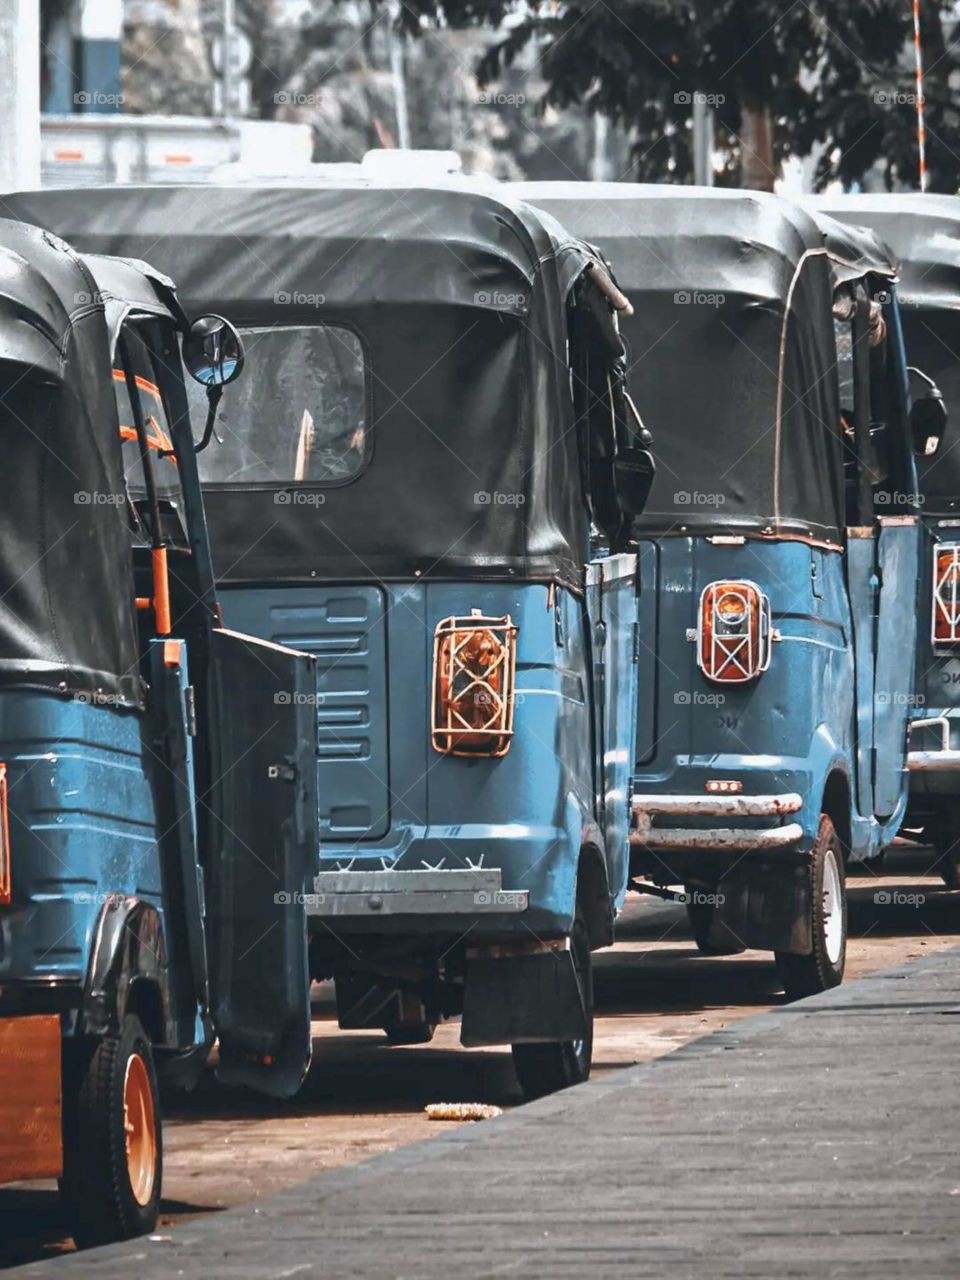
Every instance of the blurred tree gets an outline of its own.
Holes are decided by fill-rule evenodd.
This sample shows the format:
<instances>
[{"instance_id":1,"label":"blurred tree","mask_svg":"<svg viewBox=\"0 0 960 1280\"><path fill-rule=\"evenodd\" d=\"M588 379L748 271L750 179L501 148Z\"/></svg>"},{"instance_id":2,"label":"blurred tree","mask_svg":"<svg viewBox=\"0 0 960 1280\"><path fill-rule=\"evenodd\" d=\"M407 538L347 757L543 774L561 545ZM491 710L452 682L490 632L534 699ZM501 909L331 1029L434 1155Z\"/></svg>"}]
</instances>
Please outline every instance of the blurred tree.
<instances>
[{"instance_id":1,"label":"blurred tree","mask_svg":"<svg viewBox=\"0 0 960 1280\"><path fill-rule=\"evenodd\" d=\"M634 143L635 177L646 180L692 180L691 116L694 96L702 93L714 109L720 183L770 188L785 157L816 157L814 180L818 186L838 177L848 184L876 172L887 186L917 185L916 101L913 80L910 0L762 0L569 0L565 3L497 0L402 0L399 21L413 35L438 27L486 26L500 32L477 65L481 84L498 78L532 42L540 48L545 104L562 108L578 102L629 129ZM954 192L960 184L960 157L953 148L960 133L960 109L955 88L960 66L943 30L955 7L953 0L924 0L922 24L927 65L926 99L930 188Z\"/></svg>"},{"instance_id":2,"label":"blurred tree","mask_svg":"<svg viewBox=\"0 0 960 1280\"><path fill-rule=\"evenodd\" d=\"M124 110L134 114L157 112L191 115L209 115L212 108L211 80L207 50L201 24L202 0L124 0L124 30L122 47Z\"/></svg>"}]
</instances>

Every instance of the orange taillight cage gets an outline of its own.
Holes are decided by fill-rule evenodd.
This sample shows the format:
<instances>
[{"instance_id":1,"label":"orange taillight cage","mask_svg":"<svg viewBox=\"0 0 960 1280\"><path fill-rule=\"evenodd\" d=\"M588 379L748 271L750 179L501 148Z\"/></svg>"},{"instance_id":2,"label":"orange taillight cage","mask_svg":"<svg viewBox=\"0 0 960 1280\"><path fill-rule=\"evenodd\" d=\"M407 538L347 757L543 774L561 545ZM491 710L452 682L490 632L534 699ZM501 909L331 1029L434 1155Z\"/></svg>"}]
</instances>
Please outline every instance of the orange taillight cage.
<instances>
[{"instance_id":1,"label":"orange taillight cage","mask_svg":"<svg viewBox=\"0 0 960 1280\"><path fill-rule=\"evenodd\" d=\"M504 756L508 750L513 731L517 628L508 616L498 618L486 617L475 609L469 617L447 617L437 624L434 639L432 689L432 745L439 753L457 756Z\"/></svg>"},{"instance_id":2,"label":"orange taillight cage","mask_svg":"<svg viewBox=\"0 0 960 1280\"><path fill-rule=\"evenodd\" d=\"M697 633L698 663L708 679L720 683L743 683L754 679L769 666L772 641L771 615L769 599L755 583L747 580L721 580L709 584L701 594Z\"/></svg>"},{"instance_id":3,"label":"orange taillight cage","mask_svg":"<svg viewBox=\"0 0 960 1280\"><path fill-rule=\"evenodd\" d=\"M12 889L11 856L9 837L7 765L0 763L0 905L9 905L11 901Z\"/></svg>"},{"instance_id":4,"label":"orange taillight cage","mask_svg":"<svg viewBox=\"0 0 960 1280\"><path fill-rule=\"evenodd\" d=\"M941 544L934 547L932 618L932 640L935 647L960 643L960 543L954 544Z\"/></svg>"}]
</instances>

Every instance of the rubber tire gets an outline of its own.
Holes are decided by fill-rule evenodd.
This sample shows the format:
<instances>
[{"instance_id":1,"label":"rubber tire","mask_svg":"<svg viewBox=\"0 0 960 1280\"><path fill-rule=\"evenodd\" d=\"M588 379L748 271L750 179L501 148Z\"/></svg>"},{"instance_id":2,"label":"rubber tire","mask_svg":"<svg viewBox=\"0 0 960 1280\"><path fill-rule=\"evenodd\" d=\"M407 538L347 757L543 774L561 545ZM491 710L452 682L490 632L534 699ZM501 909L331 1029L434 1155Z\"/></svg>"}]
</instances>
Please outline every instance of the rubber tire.
<instances>
[{"instance_id":1,"label":"rubber tire","mask_svg":"<svg viewBox=\"0 0 960 1280\"><path fill-rule=\"evenodd\" d=\"M934 847L937 857L935 868L940 875L946 887L952 890L960 889L960 836L944 824L937 827L934 836Z\"/></svg>"},{"instance_id":2,"label":"rubber tire","mask_svg":"<svg viewBox=\"0 0 960 1280\"><path fill-rule=\"evenodd\" d=\"M776 967L787 997L792 1000L814 995L837 986L842 982L845 964L847 936L847 905L842 847L830 817L822 815L808 870L811 880L813 951L806 956L780 952L775 953ZM822 909L825 859L828 850L832 850L839 875L842 907L842 940L838 961L832 962L827 953Z\"/></svg>"},{"instance_id":3,"label":"rubber tire","mask_svg":"<svg viewBox=\"0 0 960 1280\"><path fill-rule=\"evenodd\" d=\"M159 1211L162 1177L162 1129L158 1085L150 1042L138 1018L128 1013L123 1020L119 1036L106 1037L82 1052L64 1073L64 1170L60 1185L67 1223L79 1249L146 1235L155 1229ZM145 1206L138 1203L133 1194L127 1169L124 1123L124 1086L128 1060L138 1053L145 1063L154 1105L156 1159L152 1198Z\"/></svg>"},{"instance_id":4,"label":"rubber tire","mask_svg":"<svg viewBox=\"0 0 960 1280\"><path fill-rule=\"evenodd\" d=\"M710 956L721 956L741 954L747 948L732 937L728 943L713 943L708 940L713 917L716 910L715 905L708 903L698 903L688 899L686 906L688 922L699 953Z\"/></svg>"},{"instance_id":5,"label":"rubber tire","mask_svg":"<svg viewBox=\"0 0 960 1280\"><path fill-rule=\"evenodd\" d=\"M525 1097L530 1100L582 1083L589 1078L592 1061L594 1003L592 957L588 932L581 908L578 903L571 939L571 948L587 1016L587 1028L583 1040L541 1043L518 1043L511 1046L514 1070Z\"/></svg>"}]
</instances>

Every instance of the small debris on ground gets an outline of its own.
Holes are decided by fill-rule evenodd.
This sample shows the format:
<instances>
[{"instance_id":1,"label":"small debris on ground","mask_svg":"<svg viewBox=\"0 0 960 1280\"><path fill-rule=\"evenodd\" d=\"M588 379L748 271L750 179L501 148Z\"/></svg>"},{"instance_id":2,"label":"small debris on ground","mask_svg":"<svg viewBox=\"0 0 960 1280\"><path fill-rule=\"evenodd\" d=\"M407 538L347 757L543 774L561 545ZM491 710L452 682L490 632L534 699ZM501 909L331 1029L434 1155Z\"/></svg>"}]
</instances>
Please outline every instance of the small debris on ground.
<instances>
[{"instance_id":1,"label":"small debris on ground","mask_svg":"<svg viewBox=\"0 0 960 1280\"><path fill-rule=\"evenodd\" d=\"M451 1121L478 1121L494 1118L502 1114L502 1109L495 1105L476 1103L429 1103L424 1110L430 1120Z\"/></svg>"}]
</instances>

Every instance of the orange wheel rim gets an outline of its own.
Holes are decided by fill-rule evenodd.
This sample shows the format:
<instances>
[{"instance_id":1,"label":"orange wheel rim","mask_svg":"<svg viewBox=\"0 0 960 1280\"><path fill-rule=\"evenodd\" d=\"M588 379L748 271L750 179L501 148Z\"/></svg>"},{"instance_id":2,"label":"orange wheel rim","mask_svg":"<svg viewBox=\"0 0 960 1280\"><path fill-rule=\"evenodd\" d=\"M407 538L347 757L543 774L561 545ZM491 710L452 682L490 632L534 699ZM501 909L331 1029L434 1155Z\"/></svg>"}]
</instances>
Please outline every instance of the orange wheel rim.
<instances>
[{"instance_id":1,"label":"orange wheel rim","mask_svg":"<svg viewBox=\"0 0 960 1280\"><path fill-rule=\"evenodd\" d=\"M142 1207L150 1203L154 1192L157 1146L154 1102L146 1063L139 1054L133 1053L127 1063L124 1085L124 1121L126 1157L129 1182L134 1199Z\"/></svg>"}]
</instances>

